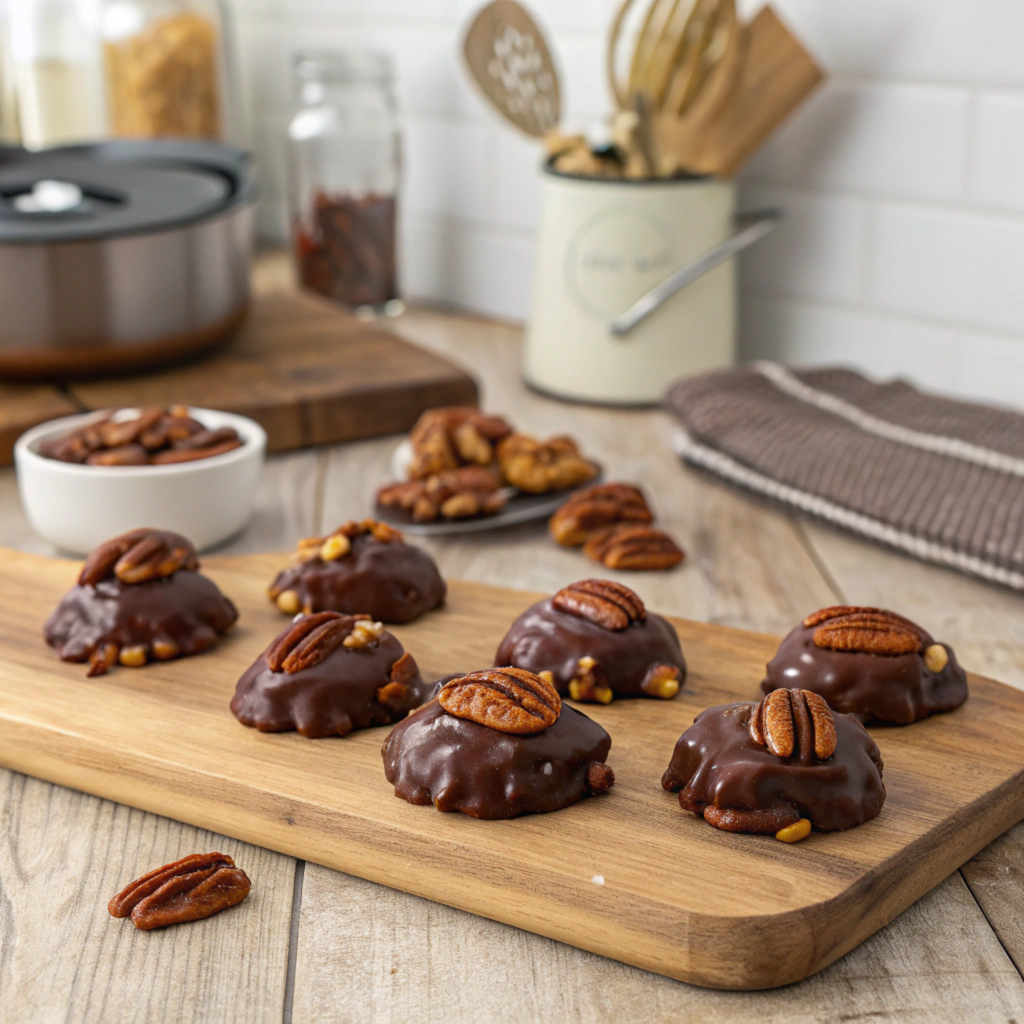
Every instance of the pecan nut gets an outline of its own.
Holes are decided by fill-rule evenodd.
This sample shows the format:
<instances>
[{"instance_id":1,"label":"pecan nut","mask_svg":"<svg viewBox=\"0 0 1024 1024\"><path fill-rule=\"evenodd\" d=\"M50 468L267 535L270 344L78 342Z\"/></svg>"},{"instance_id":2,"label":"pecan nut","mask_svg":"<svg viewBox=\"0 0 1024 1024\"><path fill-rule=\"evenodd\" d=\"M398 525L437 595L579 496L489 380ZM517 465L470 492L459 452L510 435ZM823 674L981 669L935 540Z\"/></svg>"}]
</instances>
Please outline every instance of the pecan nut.
<instances>
[{"instance_id":1,"label":"pecan nut","mask_svg":"<svg viewBox=\"0 0 1024 1024\"><path fill-rule=\"evenodd\" d=\"M786 759L795 756L804 763L809 763L812 755L820 761L828 760L834 753L838 742L833 713L822 696L810 690L778 688L753 707L748 727L751 738L757 745L765 747L778 758Z\"/></svg>"},{"instance_id":2,"label":"pecan nut","mask_svg":"<svg viewBox=\"0 0 1024 1024\"><path fill-rule=\"evenodd\" d=\"M448 713L499 731L514 734L534 734L555 724L561 711L561 700L555 688L548 680L522 669L507 667L478 671L446 681L438 693L438 701Z\"/></svg>"},{"instance_id":3,"label":"pecan nut","mask_svg":"<svg viewBox=\"0 0 1024 1024\"><path fill-rule=\"evenodd\" d=\"M556 541L565 546L582 546L595 531L621 523L648 524L653 521L653 514L642 492L635 486L622 483L609 483L576 491L552 516L549 522L549 531Z\"/></svg>"},{"instance_id":4,"label":"pecan nut","mask_svg":"<svg viewBox=\"0 0 1024 1024\"><path fill-rule=\"evenodd\" d=\"M643 621L646 615L644 604L638 595L625 585L610 580L588 579L571 584L558 592L551 599L552 607L557 610L578 617L610 631L622 631L632 623Z\"/></svg>"},{"instance_id":5,"label":"pecan nut","mask_svg":"<svg viewBox=\"0 0 1024 1024\"><path fill-rule=\"evenodd\" d=\"M883 609L851 606L837 606L820 610L804 619L804 627L814 628L813 641L819 649L889 656L895 656L922 652L926 635L920 627L899 615Z\"/></svg>"},{"instance_id":6,"label":"pecan nut","mask_svg":"<svg viewBox=\"0 0 1024 1024\"><path fill-rule=\"evenodd\" d=\"M431 475L423 479L386 485L378 491L376 501L383 507L397 508L411 515L414 522L428 522L440 519L462 519L496 514L504 508L508 500L508 493L503 489L500 478L489 469L479 466L467 466Z\"/></svg>"},{"instance_id":7,"label":"pecan nut","mask_svg":"<svg viewBox=\"0 0 1024 1024\"><path fill-rule=\"evenodd\" d=\"M132 883L111 899L108 905L109 914L117 918L130 917L136 928L146 930L206 918L240 902L248 895L251 885L246 873L236 866L231 857L214 852L189 856L148 873Z\"/></svg>"},{"instance_id":8,"label":"pecan nut","mask_svg":"<svg viewBox=\"0 0 1024 1024\"><path fill-rule=\"evenodd\" d=\"M324 611L299 618L278 635L265 652L265 659L271 671L292 674L315 666L341 646L359 622L367 620L368 616L352 616L329 611Z\"/></svg>"},{"instance_id":9,"label":"pecan nut","mask_svg":"<svg viewBox=\"0 0 1024 1024\"><path fill-rule=\"evenodd\" d=\"M543 442L524 434L513 433L500 443L497 450L497 458L502 475L506 482L528 493L545 493L579 486L592 480L597 473L596 467L582 456L575 441L565 436L555 437Z\"/></svg>"},{"instance_id":10,"label":"pecan nut","mask_svg":"<svg viewBox=\"0 0 1024 1024\"><path fill-rule=\"evenodd\" d=\"M584 555L614 570L662 570L672 568L684 559L685 553L667 533L649 526L619 525L596 531L584 544Z\"/></svg>"},{"instance_id":11,"label":"pecan nut","mask_svg":"<svg viewBox=\"0 0 1024 1024\"><path fill-rule=\"evenodd\" d=\"M193 545L185 538L169 531L141 528L116 537L99 546L87 559L80 573L79 582L82 586L93 585L114 576L123 584L136 584L166 577L182 569L193 571L199 567L199 560Z\"/></svg>"},{"instance_id":12,"label":"pecan nut","mask_svg":"<svg viewBox=\"0 0 1024 1024\"><path fill-rule=\"evenodd\" d=\"M511 433L511 427L502 417L489 415L471 407L449 407L430 410L422 414L410 433L409 439L413 450L413 458L407 474L413 480L422 479L445 471L457 469L460 465L488 465L493 459L494 445Z\"/></svg>"},{"instance_id":13,"label":"pecan nut","mask_svg":"<svg viewBox=\"0 0 1024 1024\"><path fill-rule=\"evenodd\" d=\"M409 711L417 702L417 695L410 685L419 678L419 670L414 658L406 651L391 667L389 675L389 682L376 690L376 700L396 715Z\"/></svg>"}]
</instances>

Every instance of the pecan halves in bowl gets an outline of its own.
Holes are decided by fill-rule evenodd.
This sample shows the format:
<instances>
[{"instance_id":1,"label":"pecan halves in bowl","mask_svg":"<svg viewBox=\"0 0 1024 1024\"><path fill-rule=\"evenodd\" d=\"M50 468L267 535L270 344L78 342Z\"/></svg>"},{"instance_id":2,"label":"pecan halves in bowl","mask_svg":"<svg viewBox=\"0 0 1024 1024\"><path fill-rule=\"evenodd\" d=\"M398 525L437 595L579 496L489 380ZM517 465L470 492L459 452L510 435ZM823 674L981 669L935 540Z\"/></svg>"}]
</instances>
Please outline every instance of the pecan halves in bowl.
<instances>
[{"instance_id":1,"label":"pecan halves in bowl","mask_svg":"<svg viewBox=\"0 0 1024 1024\"><path fill-rule=\"evenodd\" d=\"M117 918L130 917L136 928L147 930L209 917L244 900L250 891L250 882L244 871L236 866L231 857L214 852L188 856L150 872L133 882L111 899L108 905L109 914Z\"/></svg>"},{"instance_id":2,"label":"pecan halves in bowl","mask_svg":"<svg viewBox=\"0 0 1024 1024\"><path fill-rule=\"evenodd\" d=\"M191 542L176 533L148 528L141 528L116 537L100 545L87 559L80 573L79 582L82 586L95 585L104 580L116 577L122 584L136 584L170 576L181 569L194 571L200 566L198 556Z\"/></svg>"},{"instance_id":3,"label":"pecan halves in bowl","mask_svg":"<svg viewBox=\"0 0 1024 1024\"><path fill-rule=\"evenodd\" d=\"M555 723L561 713L561 700L553 684L544 678L522 669L508 667L478 671L446 681L438 693L438 701L448 713L502 732L524 735L543 731Z\"/></svg>"}]
</instances>

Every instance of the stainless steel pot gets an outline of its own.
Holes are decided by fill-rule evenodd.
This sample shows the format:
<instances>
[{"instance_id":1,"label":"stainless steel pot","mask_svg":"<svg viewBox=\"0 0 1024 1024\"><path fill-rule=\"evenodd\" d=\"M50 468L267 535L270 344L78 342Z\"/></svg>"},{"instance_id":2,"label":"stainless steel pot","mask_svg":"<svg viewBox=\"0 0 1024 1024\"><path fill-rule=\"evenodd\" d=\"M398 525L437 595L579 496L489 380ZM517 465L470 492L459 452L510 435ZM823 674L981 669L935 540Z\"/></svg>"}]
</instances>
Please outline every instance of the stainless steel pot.
<instances>
[{"instance_id":1,"label":"stainless steel pot","mask_svg":"<svg viewBox=\"0 0 1024 1024\"><path fill-rule=\"evenodd\" d=\"M257 190L248 157L242 151L213 143L157 142L112 142L36 152L0 147L0 377L11 379L68 378L132 370L176 360L216 345L241 323L248 309L253 210Z\"/></svg>"}]
</instances>

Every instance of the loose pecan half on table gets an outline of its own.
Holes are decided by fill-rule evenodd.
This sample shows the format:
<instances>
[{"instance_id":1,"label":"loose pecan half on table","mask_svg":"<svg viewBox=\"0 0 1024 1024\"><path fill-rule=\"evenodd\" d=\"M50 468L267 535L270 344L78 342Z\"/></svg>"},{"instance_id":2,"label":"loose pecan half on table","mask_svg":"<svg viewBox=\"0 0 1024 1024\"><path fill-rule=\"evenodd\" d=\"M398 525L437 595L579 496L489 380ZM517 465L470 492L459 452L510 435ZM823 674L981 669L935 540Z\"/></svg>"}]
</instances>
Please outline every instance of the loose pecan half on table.
<instances>
[{"instance_id":1,"label":"loose pecan half on table","mask_svg":"<svg viewBox=\"0 0 1024 1024\"><path fill-rule=\"evenodd\" d=\"M549 530L556 541L564 546L575 547L582 546L596 530L623 523L632 524L650 524L654 517L642 491L634 485L623 483L608 483L575 491L549 520Z\"/></svg>"},{"instance_id":2,"label":"loose pecan half on table","mask_svg":"<svg viewBox=\"0 0 1024 1024\"><path fill-rule=\"evenodd\" d=\"M671 568L683 561L685 554L669 534L650 526L620 524L599 530L590 536L583 549L586 556L614 570L661 570Z\"/></svg>"},{"instance_id":3,"label":"loose pecan half on table","mask_svg":"<svg viewBox=\"0 0 1024 1024\"><path fill-rule=\"evenodd\" d=\"M232 857L213 852L188 856L150 872L133 882L111 899L108 905L109 914L117 918L129 917L137 929L146 930L207 918L244 900L250 892L251 884L245 872L236 866Z\"/></svg>"},{"instance_id":4,"label":"loose pecan half on table","mask_svg":"<svg viewBox=\"0 0 1024 1024\"><path fill-rule=\"evenodd\" d=\"M182 406L148 408L125 418L125 410L112 410L81 427L58 437L44 441L40 447L40 454L55 460L88 465L105 466L162 465L194 461L225 453L241 446L243 442L234 428L228 427L209 429L190 415L189 410Z\"/></svg>"}]
</instances>

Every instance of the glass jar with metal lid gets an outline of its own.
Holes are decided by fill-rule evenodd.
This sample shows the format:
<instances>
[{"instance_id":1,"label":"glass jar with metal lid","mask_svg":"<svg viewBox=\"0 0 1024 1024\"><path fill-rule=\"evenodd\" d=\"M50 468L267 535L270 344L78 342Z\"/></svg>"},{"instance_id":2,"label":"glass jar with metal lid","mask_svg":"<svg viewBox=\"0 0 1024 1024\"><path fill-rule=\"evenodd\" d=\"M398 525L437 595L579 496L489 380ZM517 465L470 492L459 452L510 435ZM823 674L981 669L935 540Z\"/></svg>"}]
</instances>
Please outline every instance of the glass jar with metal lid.
<instances>
[{"instance_id":1,"label":"glass jar with metal lid","mask_svg":"<svg viewBox=\"0 0 1024 1024\"><path fill-rule=\"evenodd\" d=\"M390 56L372 52L304 52L294 58L296 107L288 129L291 215L298 274L303 285L352 307L367 307L391 313L399 312L396 243L396 207L400 178L400 135Z\"/></svg>"}]
</instances>

